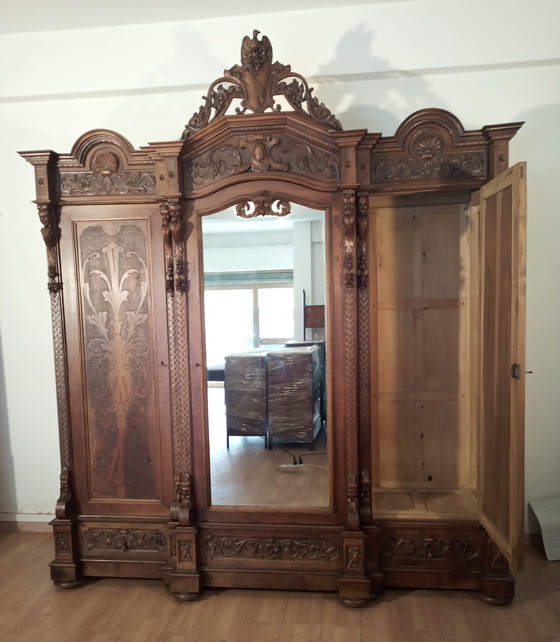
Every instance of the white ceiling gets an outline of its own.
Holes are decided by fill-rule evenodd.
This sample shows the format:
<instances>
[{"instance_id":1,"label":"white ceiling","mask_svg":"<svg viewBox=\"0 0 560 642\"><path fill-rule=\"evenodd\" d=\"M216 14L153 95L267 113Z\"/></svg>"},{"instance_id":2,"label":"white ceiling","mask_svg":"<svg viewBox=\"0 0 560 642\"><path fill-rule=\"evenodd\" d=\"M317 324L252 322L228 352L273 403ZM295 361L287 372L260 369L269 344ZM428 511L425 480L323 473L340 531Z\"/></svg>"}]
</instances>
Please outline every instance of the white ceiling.
<instances>
[{"instance_id":1,"label":"white ceiling","mask_svg":"<svg viewBox=\"0 0 560 642\"><path fill-rule=\"evenodd\" d=\"M373 4L400 0L282 0L275 4L261 0L185 0L91 0L87 3L76 0L23 0L9 3L9 9L5 7L0 24L0 33L10 33L103 27L131 24L142 24L194 20L246 15Z\"/></svg>"}]
</instances>

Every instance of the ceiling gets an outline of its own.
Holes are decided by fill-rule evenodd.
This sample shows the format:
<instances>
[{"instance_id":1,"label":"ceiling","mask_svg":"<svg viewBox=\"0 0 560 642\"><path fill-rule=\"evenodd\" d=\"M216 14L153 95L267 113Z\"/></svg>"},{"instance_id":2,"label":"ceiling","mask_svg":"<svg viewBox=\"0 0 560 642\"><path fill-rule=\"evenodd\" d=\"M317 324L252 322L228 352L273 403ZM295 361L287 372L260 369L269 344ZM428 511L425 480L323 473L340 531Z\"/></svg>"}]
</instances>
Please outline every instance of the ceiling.
<instances>
[{"instance_id":1,"label":"ceiling","mask_svg":"<svg viewBox=\"0 0 560 642\"><path fill-rule=\"evenodd\" d=\"M373 4L398 0L283 0L275 5L261 0L209 0L205 2L194 2L194 0L93 0L86 3L73 0L29 0L25 2L11 2L9 10L5 11L0 22L0 34L102 27L135 24L182 21L281 12Z\"/></svg>"}]
</instances>

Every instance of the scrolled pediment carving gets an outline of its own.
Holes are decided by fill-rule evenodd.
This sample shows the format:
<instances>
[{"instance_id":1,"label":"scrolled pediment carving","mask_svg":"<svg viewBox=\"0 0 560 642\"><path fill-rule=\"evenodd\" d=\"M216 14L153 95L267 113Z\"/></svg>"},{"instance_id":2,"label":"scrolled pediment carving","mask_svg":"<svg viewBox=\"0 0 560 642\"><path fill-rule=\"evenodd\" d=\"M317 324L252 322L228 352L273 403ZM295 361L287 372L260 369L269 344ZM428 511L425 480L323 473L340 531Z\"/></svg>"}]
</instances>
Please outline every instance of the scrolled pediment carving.
<instances>
[{"instance_id":1,"label":"scrolled pediment carving","mask_svg":"<svg viewBox=\"0 0 560 642\"><path fill-rule=\"evenodd\" d=\"M234 100L239 100L240 106L235 109L235 114L243 114L248 111L257 114L263 113L268 110L281 111L281 106L275 99L281 95L294 111L331 130L342 130L341 124L324 104L319 102L313 94L313 89L301 75L291 71L290 65L284 65L278 62L272 62L272 48L268 37L264 36L259 40L259 31L254 29L252 38L244 36L241 49L241 64L224 71L223 76L214 81L209 88L203 104L188 122L182 135L184 139L201 130L217 117L225 115Z\"/></svg>"},{"instance_id":2,"label":"scrolled pediment carving","mask_svg":"<svg viewBox=\"0 0 560 642\"><path fill-rule=\"evenodd\" d=\"M373 152L372 165L372 183L394 183L406 181L425 181L469 182L475 185L487 179L489 173L488 146L487 138L482 131L466 131L460 122L453 114L440 109L427 109L416 112L403 121L394 136L380 139Z\"/></svg>"},{"instance_id":3,"label":"scrolled pediment carving","mask_svg":"<svg viewBox=\"0 0 560 642\"><path fill-rule=\"evenodd\" d=\"M196 188L204 187L217 181L247 173L261 174L267 172L279 172L332 181L338 180L340 173L340 163L338 155L305 141L289 135L274 136L266 134L252 134L247 136L236 136L231 143L220 145L195 157L186 165L187 179Z\"/></svg>"}]
</instances>

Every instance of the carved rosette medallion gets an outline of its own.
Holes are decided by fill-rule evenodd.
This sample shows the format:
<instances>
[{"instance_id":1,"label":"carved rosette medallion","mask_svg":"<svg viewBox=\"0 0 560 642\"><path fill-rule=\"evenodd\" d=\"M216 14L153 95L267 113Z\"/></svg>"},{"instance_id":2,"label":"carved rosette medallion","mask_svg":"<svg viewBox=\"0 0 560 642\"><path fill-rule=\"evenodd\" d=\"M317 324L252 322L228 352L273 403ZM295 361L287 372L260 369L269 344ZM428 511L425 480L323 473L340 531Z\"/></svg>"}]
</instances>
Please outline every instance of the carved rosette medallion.
<instances>
[{"instance_id":1,"label":"carved rosette medallion","mask_svg":"<svg viewBox=\"0 0 560 642\"><path fill-rule=\"evenodd\" d=\"M337 558L339 554L337 546L328 540L310 539L264 538L250 538L240 539L233 537L221 537L209 536L205 542L205 550L209 557L241 558L279 560L294 560L331 561Z\"/></svg>"},{"instance_id":2,"label":"carved rosette medallion","mask_svg":"<svg viewBox=\"0 0 560 642\"><path fill-rule=\"evenodd\" d=\"M373 181L385 181L420 180L459 178L463 177L474 178L484 178L487 174L487 165L486 156L483 151L461 152L446 152L444 140L440 134L434 132L422 135L414 143L411 155L385 158L374 164L373 175Z\"/></svg>"},{"instance_id":3,"label":"carved rosette medallion","mask_svg":"<svg viewBox=\"0 0 560 642\"><path fill-rule=\"evenodd\" d=\"M258 37L259 31L254 30L252 38L245 36L242 43L241 54L241 64L224 71L224 75L213 82L210 86L203 104L191 118L186 126L182 137L186 138L207 126L210 121L227 113L234 100L240 105L235 110L235 114L242 114L248 111L258 114L268 110L281 111L281 105L276 102L276 97L282 96L293 110L332 130L341 130L341 124L328 109L313 96L313 90L302 76L291 71L290 67L277 62L272 62L272 49L269 39L264 35L260 41Z\"/></svg>"},{"instance_id":4,"label":"carved rosette medallion","mask_svg":"<svg viewBox=\"0 0 560 642\"><path fill-rule=\"evenodd\" d=\"M463 538L429 537L387 537L382 540L381 547L381 558L386 563L391 560L400 558L413 559L470 560L480 557L479 543L467 537Z\"/></svg>"},{"instance_id":5,"label":"carved rosette medallion","mask_svg":"<svg viewBox=\"0 0 560 642\"><path fill-rule=\"evenodd\" d=\"M90 552L97 551L133 551L160 552L167 546L165 534L158 530L122 529L88 529L83 535L83 540L85 548Z\"/></svg>"}]
</instances>

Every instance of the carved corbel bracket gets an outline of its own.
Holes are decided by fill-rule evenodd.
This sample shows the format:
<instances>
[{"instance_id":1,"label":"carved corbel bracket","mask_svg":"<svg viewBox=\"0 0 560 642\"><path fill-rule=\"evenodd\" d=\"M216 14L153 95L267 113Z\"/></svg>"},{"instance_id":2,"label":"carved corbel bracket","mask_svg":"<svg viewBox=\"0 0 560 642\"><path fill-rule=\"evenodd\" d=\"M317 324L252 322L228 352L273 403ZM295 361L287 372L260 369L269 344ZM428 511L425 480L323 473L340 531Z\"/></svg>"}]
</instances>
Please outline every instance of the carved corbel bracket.
<instances>
[{"instance_id":1,"label":"carved corbel bracket","mask_svg":"<svg viewBox=\"0 0 560 642\"><path fill-rule=\"evenodd\" d=\"M58 226L58 217L56 209L51 203L42 203L38 202L37 206L40 220L43 226L41 233L47 249L47 258L48 266L47 270L48 282L48 289L53 295L62 290L62 286L60 276L58 256L58 245L60 238L60 230Z\"/></svg>"},{"instance_id":2,"label":"carved corbel bracket","mask_svg":"<svg viewBox=\"0 0 560 642\"><path fill-rule=\"evenodd\" d=\"M344 283L347 288L351 288L355 286L356 280L356 214L355 210L356 204L355 190L344 190L343 199L343 207L344 211L343 216L344 240Z\"/></svg>"},{"instance_id":3,"label":"carved corbel bracket","mask_svg":"<svg viewBox=\"0 0 560 642\"><path fill-rule=\"evenodd\" d=\"M191 473L181 472L175 476L174 485L174 498L170 508L170 517L173 522L178 522L179 526L191 526L191 512L193 507L192 486Z\"/></svg>"},{"instance_id":4,"label":"carved corbel bracket","mask_svg":"<svg viewBox=\"0 0 560 642\"><path fill-rule=\"evenodd\" d=\"M160 202L160 210L162 221L162 232L164 244L166 282L166 291L170 294L177 292L184 292L186 288L186 277L184 243L184 228L182 210L178 198L169 198Z\"/></svg>"},{"instance_id":5,"label":"carved corbel bracket","mask_svg":"<svg viewBox=\"0 0 560 642\"><path fill-rule=\"evenodd\" d=\"M69 518L69 506L72 499L71 482L71 474L68 466L63 466L60 475L60 494L56 504L55 515L57 519L65 519Z\"/></svg>"}]
</instances>

